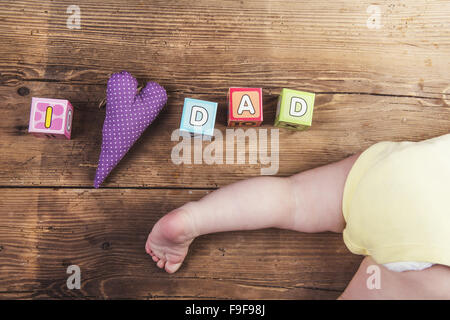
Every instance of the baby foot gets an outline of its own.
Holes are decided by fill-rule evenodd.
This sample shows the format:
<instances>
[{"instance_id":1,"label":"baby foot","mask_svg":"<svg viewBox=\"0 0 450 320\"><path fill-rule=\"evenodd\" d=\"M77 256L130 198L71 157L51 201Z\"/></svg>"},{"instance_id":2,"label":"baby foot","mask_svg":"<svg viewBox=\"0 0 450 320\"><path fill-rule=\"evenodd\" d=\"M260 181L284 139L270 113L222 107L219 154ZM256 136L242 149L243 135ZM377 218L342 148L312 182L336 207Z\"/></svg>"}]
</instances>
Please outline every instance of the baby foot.
<instances>
[{"instance_id":1,"label":"baby foot","mask_svg":"<svg viewBox=\"0 0 450 320\"><path fill-rule=\"evenodd\" d=\"M174 273L179 269L188 251L188 247L196 236L193 222L191 217L187 211L182 207L171 212L162 218L156 223L148 237L145 247L146 252L150 255L159 268L164 268L169 273Z\"/></svg>"}]
</instances>

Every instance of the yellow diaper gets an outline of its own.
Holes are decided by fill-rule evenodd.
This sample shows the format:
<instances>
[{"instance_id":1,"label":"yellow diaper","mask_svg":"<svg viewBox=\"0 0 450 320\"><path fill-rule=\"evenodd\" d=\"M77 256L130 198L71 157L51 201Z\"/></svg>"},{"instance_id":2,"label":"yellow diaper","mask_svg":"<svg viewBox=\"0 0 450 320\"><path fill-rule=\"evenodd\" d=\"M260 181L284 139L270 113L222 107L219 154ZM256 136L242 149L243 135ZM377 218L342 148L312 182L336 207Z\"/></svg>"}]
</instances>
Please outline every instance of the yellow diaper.
<instances>
[{"instance_id":1,"label":"yellow diaper","mask_svg":"<svg viewBox=\"0 0 450 320\"><path fill-rule=\"evenodd\" d=\"M420 142L380 142L367 149L355 163L348 176L345 186L343 198L343 212L346 224L343 234L345 244L352 253L372 256L378 264L407 261L417 261L450 266L450 133L436 138Z\"/></svg>"}]
</instances>

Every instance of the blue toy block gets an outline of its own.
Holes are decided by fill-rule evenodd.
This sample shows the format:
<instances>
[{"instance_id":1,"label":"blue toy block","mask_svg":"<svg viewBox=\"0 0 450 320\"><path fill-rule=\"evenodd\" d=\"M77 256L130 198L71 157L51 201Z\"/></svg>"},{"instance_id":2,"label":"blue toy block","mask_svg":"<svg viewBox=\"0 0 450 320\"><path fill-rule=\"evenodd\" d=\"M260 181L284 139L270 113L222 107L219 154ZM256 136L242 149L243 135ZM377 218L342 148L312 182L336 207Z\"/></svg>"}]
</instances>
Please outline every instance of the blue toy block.
<instances>
[{"instance_id":1,"label":"blue toy block","mask_svg":"<svg viewBox=\"0 0 450 320\"><path fill-rule=\"evenodd\" d=\"M189 133L193 136L201 136L205 140L210 140L213 135L218 103L188 98L185 98L181 120L180 131Z\"/></svg>"}]
</instances>

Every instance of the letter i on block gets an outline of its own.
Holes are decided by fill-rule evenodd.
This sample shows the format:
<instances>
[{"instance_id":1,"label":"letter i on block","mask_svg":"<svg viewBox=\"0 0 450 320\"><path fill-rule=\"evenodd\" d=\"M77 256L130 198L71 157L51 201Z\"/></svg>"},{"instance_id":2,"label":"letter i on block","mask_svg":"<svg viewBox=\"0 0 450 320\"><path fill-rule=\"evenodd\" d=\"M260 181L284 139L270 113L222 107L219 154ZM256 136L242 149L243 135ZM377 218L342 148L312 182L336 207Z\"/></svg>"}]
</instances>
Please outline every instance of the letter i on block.
<instances>
[{"instance_id":1,"label":"letter i on block","mask_svg":"<svg viewBox=\"0 0 450 320\"><path fill-rule=\"evenodd\" d=\"M229 93L228 126L260 126L263 121L262 96L262 88L230 88Z\"/></svg>"},{"instance_id":2,"label":"letter i on block","mask_svg":"<svg viewBox=\"0 0 450 320\"><path fill-rule=\"evenodd\" d=\"M215 121L217 110L218 103L188 98L185 98L180 127L180 131L188 133L195 137L202 137L203 140L211 140L214 130Z\"/></svg>"},{"instance_id":3,"label":"letter i on block","mask_svg":"<svg viewBox=\"0 0 450 320\"><path fill-rule=\"evenodd\" d=\"M32 99L29 126L29 132L38 137L59 138L63 138L70 139L71 137L72 122L73 116L73 108L68 100L41 98L33 97Z\"/></svg>"},{"instance_id":4,"label":"letter i on block","mask_svg":"<svg viewBox=\"0 0 450 320\"><path fill-rule=\"evenodd\" d=\"M304 130L310 127L312 123L313 110L314 106L315 94L313 93L299 91L287 89L283 89L279 97L274 126L298 130Z\"/></svg>"}]
</instances>

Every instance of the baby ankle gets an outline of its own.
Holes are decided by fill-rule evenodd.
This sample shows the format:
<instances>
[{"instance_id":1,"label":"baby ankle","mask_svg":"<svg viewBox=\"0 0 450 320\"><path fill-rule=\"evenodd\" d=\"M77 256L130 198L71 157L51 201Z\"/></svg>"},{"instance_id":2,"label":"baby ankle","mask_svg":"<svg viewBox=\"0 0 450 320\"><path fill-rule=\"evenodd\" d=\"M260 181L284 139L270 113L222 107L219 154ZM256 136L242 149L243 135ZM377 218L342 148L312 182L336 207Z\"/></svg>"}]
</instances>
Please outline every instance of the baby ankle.
<instances>
[{"instance_id":1,"label":"baby ankle","mask_svg":"<svg viewBox=\"0 0 450 320\"><path fill-rule=\"evenodd\" d=\"M171 212L165 217L164 226L165 232L175 241L179 242L183 242L191 240L197 236L196 234L192 216L189 209L186 208L186 205L176 209Z\"/></svg>"},{"instance_id":2,"label":"baby ankle","mask_svg":"<svg viewBox=\"0 0 450 320\"><path fill-rule=\"evenodd\" d=\"M190 240L195 238L201 234L198 234L193 213L197 209L195 209L197 205L196 202L189 202L174 211L174 212L182 225L182 230L183 230L182 234L183 240Z\"/></svg>"}]
</instances>

